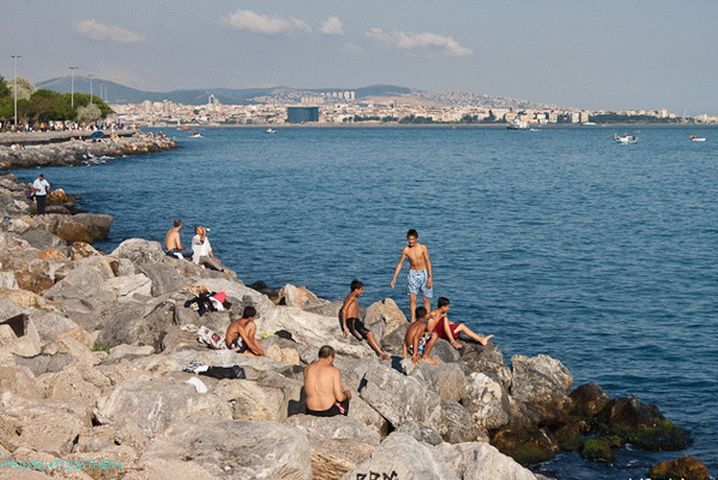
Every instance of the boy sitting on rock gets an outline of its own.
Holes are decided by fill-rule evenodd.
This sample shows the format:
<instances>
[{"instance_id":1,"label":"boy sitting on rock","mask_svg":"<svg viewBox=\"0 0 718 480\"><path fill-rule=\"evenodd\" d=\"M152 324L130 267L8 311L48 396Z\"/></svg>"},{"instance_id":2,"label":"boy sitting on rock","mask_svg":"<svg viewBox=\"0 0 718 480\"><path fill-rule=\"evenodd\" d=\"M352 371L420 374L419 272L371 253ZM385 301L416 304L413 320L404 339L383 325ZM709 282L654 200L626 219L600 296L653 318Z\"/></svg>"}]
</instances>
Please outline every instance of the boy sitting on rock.
<instances>
[{"instance_id":1,"label":"boy sitting on rock","mask_svg":"<svg viewBox=\"0 0 718 480\"><path fill-rule=\"evenodd\" d=\"M241 318L237 320L233 320L228 327L225 336L225 341L228 349L234 350L239 353L250 355L263 356L265 352L261 345L256 339L256 326L255 322L257 315L256 309L252 306L247 306L244 310Z\"/></svg>"},{"instance_id":2,"label":"boy sitting on rock","mask_svg":"<svg viewBox=\"0 0 718 480\"><path fill-rule=\"evenodd\" d=\"M422 307L418 307L415 311L415 316L416 320L409 325L407 329L403 345L403 351L402 355L405 360L411 354L411 360L414 364L421 360L433 365L437 364L437 360L430 356L430 353L438 339L435 333L428 331L427 314L426 308Z\"/></svg>"}]
</instances>

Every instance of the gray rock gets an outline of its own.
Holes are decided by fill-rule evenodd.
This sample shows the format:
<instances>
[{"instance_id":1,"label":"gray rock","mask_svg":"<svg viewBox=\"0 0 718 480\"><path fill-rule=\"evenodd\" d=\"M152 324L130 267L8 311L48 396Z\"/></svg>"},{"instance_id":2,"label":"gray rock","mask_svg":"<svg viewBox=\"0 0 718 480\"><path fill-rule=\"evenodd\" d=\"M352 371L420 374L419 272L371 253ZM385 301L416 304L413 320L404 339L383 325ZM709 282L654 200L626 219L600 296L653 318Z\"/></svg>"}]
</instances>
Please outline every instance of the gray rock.
<instances>
[{"instance_id":1,"label":"gray rock","mask_svg":"<svg viewBox=\"0 0 718 480\"><path fill-rule=\"evenodd\" d=\"M467 480L501 479L520 480L536 480L537 478L531 471L525 468L511 458L501 453L494 447L487 443L479 442L475 443L463 443L455 445L443 444L437 448L444 457L446 462L454 468L460 479Z\"/></svg>"},{"instance_id":2,"label":"gray rock","mask_svg":"<svg viewBox=\"0 0 718 480\"><path fill-rule=\"evenodd\" d=\"M34 375L37 376L50 372L58 372L71 363L73 359L69 354L58 353L53 355L42 354L27 358L16 356L15 363L19 366L24 366L31 370Z\"/></svg>"},{"instance_id":3,"label":"gray rock","mask_svg":"<svg viewBox=\"0 0 718 480\"><path fill-rule=\"evenodd\" d=\"M308 480L312 478L310 445L306 436L301 430L287 425L267 422L226 421L219 419L205 418L198 422L183 422L173 425L164 435L153 442L142 457L142 461L161 459L191 460L216 477L225 478L268 480Z\"/></svg>"},{"instance_id":4,"label":"gray rock","mask_svg":"<svg viewBox=\"0 0 718 480\"><path fill-rule=\"evenodd\" d=\"M52 300L72 298L75 299L86 299L93 292L98 290L99 286L108 280L115 277L111 262L104 257L98 256L91 256L75 262L75 268L69 271L64 278L57 283L51 288L43 292L43 296L48 299ZM109 302L113 299L113 295L109 295Z\"/></svg>"},{"instance_id":5,"label":"gray rock","mask_svg":"<svg viewBox=\"0 0 718 480\"><path fill-rule=\"evenodd\" d=\"M474 345L465 345L461 352L461 360L466 364L467 373L476 372L483 373L498 382L507 390L511 387L512 377L511 370L505 366L503 352L494 344L490 343L485 347Z\"/></svg>"},{"instance_id":6,"label":"gray rock","mask_svg":"<svg viewBox=\"0 0 718 480\"><path fill-rule=\"evenodd\" d=\"M230 405L232 409L232 418L236 420L269 421L281 421L287 418L287 408L283 391L278 388L260 386L257 382L246 380L241 381L226 379L218 382L217 386L212 389L212 393Z\"/></svg>"},{"instance_id":7,"label":"gray rock","mask_svg":"<svg viewBox=\"0 0 718 480\"><path fill-rule=\"evenodd\" d=\"M406 317L393 299L386 298L382 300L374 303L367 308L364 321L366 325L371 326L379 325L382 334L379 338L387 337L400 328L406 326L408 322Z\"/></svg>"},{"instance_id":8,"label":"gray rock","mask_svg":"<svg viewBox=\"0 0 718 480\"><path fill-rule=\"evenodd\" d=\"M386 438L369 458L343 477L344 480L355 480L359 478L384 478L426 480L460 480L454 470L445 460L441 452L432 446L421 443L406 433L394 432Z\"/></svg>"},{"instance_id":9,"label":"gray rock","mask_svg":"<svg viewBox=\"0 0 718 480\"><path fill-rule=\"evenodd\" d=\"M502 385L483 373L472 373L468 379L468 383L462 403L471 415L476 425L485 432L499 428L508 424L511 419L511 409L510 397Z\"/></svg>"},{"instance_id":10,"label":"gray rock","mask_svg":"<svg viewBox=\"0 0 718 480\"><path fill-rule=\"evenodd\" d=\"M98 337L98 341L109 348L122 344L135 345L149 345L154 347L156 351L161 351L162 339L167 332L173 325L176 305L170 301L155 300L151 302L141 302L129 301L113 307L103 316L102 329Z\"/></svg>"},{"instance_id":11,"label":"gray rock","mask_svg":"<svg viewBox=\"0 0 718 480\"><path fill-rule=\"evenodd\" d=\"M439 432L445 441L451 443L473 442L478 440L488 442L488 438L476 425L471 415L462 405L455 401L450 400L442 402L441 409L442 413Z\"/></svg>"},{"instance_id":12,"label":"gray rock","mask_svg":"<svg viewBox=\"0 0 718 480\"><path fill-rule=\"evenodd\" d=\"M40 250L47 248L55 248L67 256L68 252L68 248L66 242L55 235L42 228L34 228L27 230L21 234L21 237L34 247Z\"/></svg>"},{"instance_id":13,"label":"gray rock","mask_svg":"<svg viewBox=\"0 0 718 480\"><path fill-rule=\"evenodd\" d=\"M405 376L383 364L375 363L370 366L365 375L365 383L359 390L361 397L395 427L399 427L404 423L410 421L423 426L435 427L440 419L440 400L438 396L415 378Z\"/></svg>"},{"instance_id":14,"label":"gray rock","mask_svg":"<svg viewBox=\"0 0 718 480\"><path fill-rule=\"evenodd\" d=\"M139 264L137 268L148 277L149 277L152 283L152 295L158 296L175 291L187 282L171 264L164 262L160 263L147 263Z\"/></svg>"},{"instance_id":15,"label":"gray rock","mask_svg":"<svg viewBox=\"0 0 718 480\"><path fill-rule=\"evenodd\" d=\"M425 444L434 446L439 445L444 441L439 433L430 427L420 425L410 421L402 424L396 431L397 433L401 433L409 435L416 440Z\"/></svg>"},{"instance_id":16,"label":"gray rock","mask_svg":"<svg viewBox=\"0 0 718 480\"><path fill-rule=\"evenodd\" d=\"M418 362L412 370L410 376L418 379L434 390L439 396L442 401L449 400L453 400L457 401L463 398L467 383L463 370L459 364L455 363L432 365L422 362Z\"/></svg>"},{"instance_id":17,"label":"gray rock","mask_svg":"<svg viewBox=\"0 0 718 480\"><path fill-rule=\"evenodd\" d=\"M118 302L126 301L136 296L151 297L152 283L148 277L142 274L134 274L136 275L123 276L111 278L105 281L100 287L101 290L112 292Z\"/></svg>"},{"instance_id":18,"label":"gray rock","mask_svg":"<svg viewBox=\"0 0 718 480\"><path fill-rule=\"evenodd\" d=\"M569 371L561 362L546 355L539 355L531 358L521 355L514 355L512 359L512 377L511 394L514 399L528 407L529 415L535 422L545 424L557 423L569 412L572 406L572 402L567 393L573 381L573 377Z\"/></svg>"},{"instance_id":19,"label":"gray rock","mask_svg":"<svg viewBox=\"0 0 718 480\"><path fill-rule=\"evenodd\" d=\"M380 437L378 433L358 420L342 416L328 417L324 418L306 415L296 415L288 418L286 423L294 426L305 432L309 438L316 437L326 440L351 440L360 443L366 443L372 445L377 445L380 441Z\"/></svg>"},{"instance_id":20,"label":"gray rock","mask_svg":"<svg viewBox=\"0 0 718 480\"><path fill-rule=\"evenodd\" d=\"M107 364L117 363L124 359L127 360L131 360L135 358L142 357L153 354L155 349L151 346L136 346L121 344L110 349L109 354L102 363Z\"/></svg>"},{"instance_id":21,"label":"gray rock","mask_svg":"<svg viewBox=\"0 0 718 480\"><path fill-rule=\"evenodd\" d=\"M14 272L0 272L0 288L13 290L18 289L18 285L15 276Z\"/></svg>"},{"instance_id":22,"label":"gray rock","mask_svg":"<svg viewBox=\"0 0 718 480\"><path fill-rule=\"evenodd\" d=\"M161 379L141 378L120 383L109 396L102 397L98 400L95 415L100 424L112 424L132 420L149 437L154 438L179 421L194 419L196 427L210 421L209 417L214 417L226 421L232 418L231 410L227 403L212 394L198 394L192 386L171 378Z\"/></svg>"},{"instance_id":23,"label":"gray rock","mask_svg":"<svg viewBox=\"0 0 718 480\"><path fill-rule=\"evenodd\" d=\"M433 349L432 350L431 355L439 359L445 363L450 363L459 362L461 359L461 354L455 349L451 346L449 342L443 339L438 339Z\"/></svg>"},{"instance_id":24,"label":"gray rock","mask_svg":"<svg viewBox=\"0 0 718 480\"><path fill-rule=\"evenodd\" d=\"M110 255L117 258L126 258L133 262L135 265L147 263L155 263L159 262L166 256L159 242L134 238L123 241Z\"/></svg>"},{"instance_id":25,"label":"gray rock","mask_svg":"<svg viewBox=\"0 0 718 480\"><path fill-rule=\"evenodd\" d=\"M90 233L92 239L91 243L107 240L112 221L112 217L110 215L91 213L81 213L72 216L73 220L87 227Z\"/></svg>"}]
</instances>

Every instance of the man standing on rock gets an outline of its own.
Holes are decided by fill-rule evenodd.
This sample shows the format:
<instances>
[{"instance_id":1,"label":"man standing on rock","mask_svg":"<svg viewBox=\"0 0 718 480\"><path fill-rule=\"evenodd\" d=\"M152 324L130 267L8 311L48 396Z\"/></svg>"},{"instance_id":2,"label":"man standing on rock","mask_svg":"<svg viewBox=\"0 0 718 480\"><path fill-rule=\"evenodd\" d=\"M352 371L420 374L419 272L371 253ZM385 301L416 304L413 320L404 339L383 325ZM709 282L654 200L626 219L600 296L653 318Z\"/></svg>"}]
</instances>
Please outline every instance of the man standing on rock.
<instances>
[{"instance_id":1,"label":"man standing on rock","mask_svg":"<svg viewBox=\"0 0 718 480\"><path fill-rule=\"evenodd\" d=\"M342 384L340 372L333 364L336 354L334 349L327 344L319 348L318 359L304 368L304 392L306 396L306 414L321 417L329 417L348 414L349 402L352 396L351 391Z\"/></svg>"},{"instance_id":2,"label":"man standing on rock","mask_svg":"<svg viewBox=\"0 0 718 480\"><path fill-rule=\"evenodd\" d=\"M362 282L355 279L350 283L350 292L345 298L340 313L344 336L351 334L360 341L366 339L371 347L382 360L386 360L390 358L380 347L373 334L364 324L359 317L359 305L358 298L364 293L364 286Z\"/></svg>"},{"instance_id":3,"label":"man standing on rock","mask_svg":"<svg viewBox=\"0 0 718 480\"><path fill-rule=\"evenodd\" d=\"M433 295L432 265L429 256L428 248L424 245L418 242L418 232L414 229L410 229L407 234L407 246L402 251L400 259L395 268L394 275L390 284L391 288L395 287L397 278L401 271L405 260L408 258L410 263L410 269L407 276L407 289L410 301L410 310L411 322L415 321L415 312L418 294L421 293L423 297L424 308L428 311L430 310L430 301Z\"/></svg>"},{"instance_id":4,"label":"man standing on rock","mask_svg":"<svg viewBox=\"0 0 718 480\"><path fill-rule=\"evenodd\" d=\"M47 202L47 196L50 190L50 186L49 182L45 179L43 174L40 174L33 183L32 188L34 192L37 208L37 215L45 214Z\"/></svg>"},{"instance_id":5,"label":"man standing on rock","mask_svg":"<svg viewBox=\"0 0 718 480\"><path fill-rule=\"evenodd\" d=\"M175 219L173 222L173 227L168 230L164 240L166 255L180 259L184 259L186 257L191 257L194 252L185 250L181 242L180 230L181 231L183 224L181 219Z\"/></svg>"}]
</instances>

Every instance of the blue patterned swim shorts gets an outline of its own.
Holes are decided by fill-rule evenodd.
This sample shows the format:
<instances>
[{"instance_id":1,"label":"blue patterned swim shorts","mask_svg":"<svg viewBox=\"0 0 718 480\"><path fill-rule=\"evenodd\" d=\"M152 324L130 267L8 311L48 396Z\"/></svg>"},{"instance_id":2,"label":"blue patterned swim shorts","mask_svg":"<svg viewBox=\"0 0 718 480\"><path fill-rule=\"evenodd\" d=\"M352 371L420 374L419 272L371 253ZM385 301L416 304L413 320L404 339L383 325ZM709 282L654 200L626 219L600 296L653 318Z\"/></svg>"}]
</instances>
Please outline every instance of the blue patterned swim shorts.
<instances>
[{"instance_id":1,"label":"blue patterned swim shorts","mask_svg":"<svg viewBox=\"0 0 718 480\"><path fill-rule=\"evenodd\" d=\"M407 287L408 295L419 295L420 292L425 298L433 298L433 288L427 288L428 274L426 270L416 270L410 269L407 278Z\"/></svg>"}]
</instances>

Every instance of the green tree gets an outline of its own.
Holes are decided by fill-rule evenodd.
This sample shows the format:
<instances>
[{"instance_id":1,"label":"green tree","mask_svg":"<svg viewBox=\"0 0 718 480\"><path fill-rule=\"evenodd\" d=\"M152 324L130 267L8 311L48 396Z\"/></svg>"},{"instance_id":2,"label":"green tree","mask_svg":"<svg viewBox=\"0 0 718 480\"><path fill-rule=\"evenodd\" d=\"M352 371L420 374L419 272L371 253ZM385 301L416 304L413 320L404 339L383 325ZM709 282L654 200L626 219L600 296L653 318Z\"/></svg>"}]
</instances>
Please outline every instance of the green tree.
<instances>
[{"instance_id":1,"label":"green tree","mask_svg":"<svg viewBox=\"0 0 718 480\"><path fill-rule=\"evenodd\" d=\"M92 122L99 120L103 117L101 110L99 106L93 103L88 105L77 108L77 113L76 117L79 122L87 123Z\"/></svg>"},{"instance_id":2,"label":"green tree","mask_svg":"<svg viewBox=\"0 0 718 480\"><path fill-rule=\"evenodd\" d=\"M10 90L1 74L0 77L0 100L1 100L6 97L10 96L11 91Z\"/></svg>"},{"instance_id":3,"label":"green tree","mask_svg":"<svg viewBox=\"0 0 718 480\"><path fill-rule=\"evenodd\" d=\"M92 96L92 104L98 107L101 113L101 118L105 118L109 114L113 113L113 111L103 100L96 96ZM85 107L90 105L90 98L89 94L79 93L74 93L74 103L76 111L81 107ZM71 96L69 93L64 94L69 104Z\"/></svg>"},{"instance_id":4,"label":"green tree","mask_svg":"<svg viewBox=\"0 0 718 480\"><path fill-rule=\"evenodd\" d=\"M17 95L18 99L23 99L27 100L34 93L36 89L32 83L28 80L18 76L17 81L17 88L18 92ZM14 90L15 84L14 78L8 80L6 84L10 91L12 96Z\"/></svg>"},{"instance_id":5,"label":"green tree","mask_svg":"<svg viewBox=\"0 0 718 480\"><path fill-rule=\"evenodd\" d=\"M70 119L74 116L69 103L62 94L49 90L41 89L34 92L31 96L29 100L31 104L30 119L33 121L40 121L45 122L55 120L61 121Z\"/></svg>"}]
</instances>

